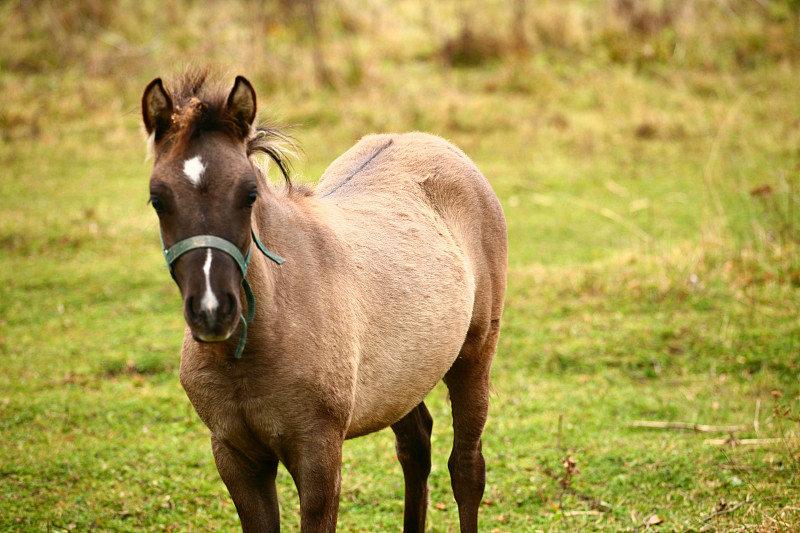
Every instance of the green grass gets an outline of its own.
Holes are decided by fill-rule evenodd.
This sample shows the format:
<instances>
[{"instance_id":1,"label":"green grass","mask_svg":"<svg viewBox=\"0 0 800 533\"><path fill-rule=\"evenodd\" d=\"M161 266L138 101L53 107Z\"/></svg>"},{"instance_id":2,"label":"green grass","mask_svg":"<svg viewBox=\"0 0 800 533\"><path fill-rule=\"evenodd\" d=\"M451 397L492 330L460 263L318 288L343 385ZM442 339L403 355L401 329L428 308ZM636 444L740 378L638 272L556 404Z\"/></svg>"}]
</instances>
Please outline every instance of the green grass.
<instances>
[{"instance_id":1,"label":"green grass","mask_svg":"<svg viewBox=\"0 0 800 533\"><path fill-rule=\"evenodd\" d=\"M177 382L178 353L184 324L177 292L162 263L155 217L146 203L149 170L138 111L141 90L152 77L169 76L190 62L208 62L230 75L244 73L257 85L261 114L293 125L307 155L296 164L297 180L311 182L360 136L375 131L427 130L452 139L473 158L497 190L509 221L509 287L500 346L493 369L494 394L484 444L489 478L481 514L481 531L796 531L800 526L800 151L800 102L797 91L800 25L797 2L699 1L674 14L657 1L617 10L614 2L466 2L368 4L367 10L348 0L321 4L321 43L330 79L322 85L315 74L303 12L284 3L174 3L170 8L149 0L114 4L86 0L34 10L13 2L0 7L5 26L0 47L0 163L0 356L0 531L236 531L239 520L213 465L208 435ZM402 512L402 476L388 431L345 443L339 531L399 531ZM446 392L440 385L428 399L434 422L429 532L459 530L446 464L452 439ZM730 434L634 427L641 420L744 427L728 445L708 442ZM299 530L297 494L286 471L279 471L283 529ZM528 7L515 26L512 9Z\"/></svg>"}]
</instances>

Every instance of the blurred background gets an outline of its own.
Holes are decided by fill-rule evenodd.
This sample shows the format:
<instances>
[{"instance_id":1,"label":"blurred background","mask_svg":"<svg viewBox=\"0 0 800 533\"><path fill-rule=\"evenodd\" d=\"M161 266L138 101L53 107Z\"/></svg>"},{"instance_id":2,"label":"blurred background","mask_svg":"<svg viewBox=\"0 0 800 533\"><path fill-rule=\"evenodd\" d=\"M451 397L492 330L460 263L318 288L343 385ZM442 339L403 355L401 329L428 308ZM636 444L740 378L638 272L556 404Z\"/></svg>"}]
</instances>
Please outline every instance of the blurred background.
<instances>
[{"instance_id":1,"label":"blurred background","mask_svg":"<svg viewBox=\"0 0 800 533\"><path fill-rule=\"evenodd\" d=\"M535 231L549 235L536 252L537 261L572 258L582 260L606 256L608 249L661 241L673 245L706 231L715 239L796 240L795 216L798 135L795 77L800 37L797 1L737 0L676 1L624 0L555 2L526 0L498 1L395 2L331 0L177 3L80 1L7 2L2 5L2 138L10 154L35 144L41 152L75 152L69 156L85 160L95 153L117 152L119 157L136 148L139 88L158 75L167 79L189 65L210 65L227 78L242 73L256 84L262 117L299 126L308 157L296 167L302 179L314 180L328 162L361 135L376 131L426 130L443 135L463 146L495 182L507 208L551 214L554 205L569 201L575 224L540 215ZM515 254L516 262L530 263L531 254Z\"/></svg>"},{"instance_id":2,"label":"blurred background","mask_svg":"<svg viewBox=\"0 0 800 533\"><path fill-rule=\"evenodd\" d=\"M509 289L502 336L493 376L496 392L485 444L490 480L482 516L487 531L661 530L668 531L795 531L800 523L796 501L800 372L800 0L419 0L105 1L20 0L0 2L0 355L0 428L2 432L0 529L16 531L109 530L235 530L235 513L212 465L207 436L176 381L182 322L179 297L162 264L156 219L147 204L149 170L138 101L147 82L158 76L168 81L190 65L211 66L226 83L243 74L256 86L261 118L290 125L304 152L294 165L295 181L314 183L327 165L362 136L374 132L424 130L448 138L464 150L491 181L507 214L510 243ZM402 489L389 435L348 442L340 526L345 532L398 529ZM446 397L442 391L430 400L436 423L430 531L456 531L458 526L445 463L449 445ZM282 475L282 506L290 531L298 519L290 479ZM712 434L671 428L672 421L709 426ZM633 423L644 420L664 425L645 431Z\"/></svg>"}]
</instances>

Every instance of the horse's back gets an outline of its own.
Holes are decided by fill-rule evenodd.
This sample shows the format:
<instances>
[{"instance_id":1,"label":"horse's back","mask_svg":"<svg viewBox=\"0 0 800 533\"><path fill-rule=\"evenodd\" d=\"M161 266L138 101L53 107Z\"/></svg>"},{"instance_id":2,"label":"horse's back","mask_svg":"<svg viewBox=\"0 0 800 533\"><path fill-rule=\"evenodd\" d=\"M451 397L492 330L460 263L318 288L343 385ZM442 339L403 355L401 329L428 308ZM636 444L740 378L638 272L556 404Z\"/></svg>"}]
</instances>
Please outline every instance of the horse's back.
<instances>
[{"instance_id":1,"label":"horse's back","mask_svg":"<svg viewBox=\"0 0 800 533\"><path fill-rule=\"evenodd\" d=\"M476 166L461 150L442 138L427 133L414 132L402 134L368 135L330 165L321 179L317 191L319 197L328 197L344 205L357 206L371 206L382 219L391 214L383 210L417 201L430 210L447 228L469 262L469 266L476 280L476 291L485 297L490 295L491 303L476 302L478 307L489 307L490 319L500 319L505 288L507 261L507 238L505 217L498 199L487 180Z\"/></svg>"}]
</instances>

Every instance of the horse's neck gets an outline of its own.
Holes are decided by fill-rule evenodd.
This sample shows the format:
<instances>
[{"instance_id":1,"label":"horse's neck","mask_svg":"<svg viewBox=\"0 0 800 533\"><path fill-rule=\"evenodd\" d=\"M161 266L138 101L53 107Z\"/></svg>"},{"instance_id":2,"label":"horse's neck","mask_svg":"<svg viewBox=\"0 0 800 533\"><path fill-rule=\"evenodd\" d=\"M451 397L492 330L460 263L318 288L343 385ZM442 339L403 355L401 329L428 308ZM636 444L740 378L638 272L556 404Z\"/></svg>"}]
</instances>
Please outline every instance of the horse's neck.
<instances>
[{"instance_id":1,"label":"horse's neck","mask_svg":"<svg viewBox=\"0 0 800 533\"><path fill-rule=\"evenodd\" d=\"M287 195L274 189L268 185L269 189L262 194L254 208L251 223L255 234L267 249L279 255L283 255L279 250L285 248L287 242L292 242L292 233L297 232L297 225L293 220L297 218L297 214L290 204L291 200ZM266 269L262 261L256 261L253 266L261 270L271 270L269 267L277 266L261 253L254 245L253 254L267 260Z\"/></svg>"},{"instance_id":2,"label":"horse's neck","mask_svg":"<svg viewBox=\"0 0 800 533\"><path fill-rule=\"evenodd\" d=\"M288 193L271 187L264 192L254 208L252 220L253 230L268 250L284 258L289 269L277 264L263 254L253 244L251 269L254 269L251 284L265 282L266 287L253 287L255 292L275 290L275 283L281 283L290 272L294 275L299 275L306 268L309 257L315 254L312 243L314 239L313 233L318 224L308 209L307 203L311 202L310 198L295 197Z\"/></svg>"},{"instance_id":3,"label":"horse's neck","mask_svg":"<svg viewBox=\"0 0 800 533\"><path fill-rule=\"evenodd\" d=\"M265 192L260 193L258 201L254 205L251 223L254 231L265 245L274 244L267 242L275 238L275 232L276 222L287 217L287 213L288 209L282 194L270 188Z\"/></svg>"},{"instance_id":4,"label":"horse's neck","mask_svg":"<svg viewBox=\"0 0 800 533\"><path fill-rule=\"evenodd\" d=\"M332 283L332 278L342 271L340 265L347 260L341 252L342 246L336 234L326 223L326 206L320 204L316 198L304 196L300 193L288 194L283 191L272 189L263 193L254 207L252 224L254 231L267 249L286 259L284 264L278 265L263 254L253 245L251 264L247 276L255 297L255 322L250 330L255 342L263 341L263 347L280 342L280 337L292 334L285 326L286 322L300 324L309 320L309 308L324 298Z\"/></svg>"}]
</instances>

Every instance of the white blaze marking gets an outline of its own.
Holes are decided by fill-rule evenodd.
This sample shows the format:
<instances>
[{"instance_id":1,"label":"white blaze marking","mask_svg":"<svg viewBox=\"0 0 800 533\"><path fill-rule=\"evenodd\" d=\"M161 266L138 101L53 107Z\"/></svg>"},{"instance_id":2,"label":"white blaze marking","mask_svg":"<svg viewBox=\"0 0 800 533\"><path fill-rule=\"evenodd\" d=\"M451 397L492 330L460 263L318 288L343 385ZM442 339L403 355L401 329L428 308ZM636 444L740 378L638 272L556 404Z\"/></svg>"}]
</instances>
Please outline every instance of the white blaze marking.
<instances>
[{"instance_id":1,"label":"white blaze marking","mask_svg":"<svg viewBox=\"0 0 800 533\"><path fill-rule=\"evenodd\" d=\"M203 267L203 271L205 275L206 285L206 291L201 301L201 308L206 310L209 312L214 312L217 308L219 304L218 300L211 288L210 281L210 273L212 258L212 250L207 248L207 257Z\"/></svg>"},{"instance_id":2,"label":"white blaze marking","mask_svg":"<svg viewBox=\"0 0 800 533\"><path fill-rule=\"evenodd\" d=\"M199 155L194 157L184 162L183 170L186 177L194 186L199 186L205 171L205 167Z\"/></svg>"}]
</instances>

